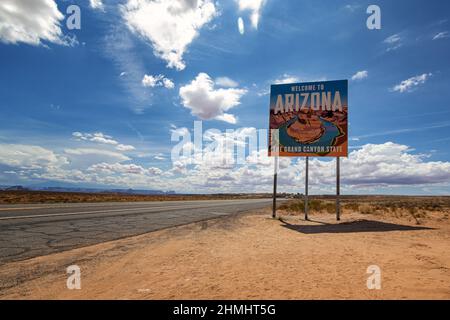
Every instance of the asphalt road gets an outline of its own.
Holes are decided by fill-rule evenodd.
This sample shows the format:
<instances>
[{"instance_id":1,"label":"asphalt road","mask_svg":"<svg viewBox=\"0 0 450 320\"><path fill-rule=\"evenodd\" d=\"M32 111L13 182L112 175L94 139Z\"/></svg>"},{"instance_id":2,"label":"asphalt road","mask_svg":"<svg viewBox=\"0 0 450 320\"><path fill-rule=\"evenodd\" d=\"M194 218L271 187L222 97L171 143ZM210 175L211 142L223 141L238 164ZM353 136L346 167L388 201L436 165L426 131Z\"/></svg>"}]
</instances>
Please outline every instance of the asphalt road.
<instances>
[{"instance_id":1,"label":"asphalt road","mask_svg":"<svg viewBox=\"0 0 450 320\"><path fill-rule=\"evenodd\" d=\"M12 261L16 261L85 246L171 227L266 207L271 205L271 199L251 199L249 200L224 200L190 201L144 202L68 204L16 205L0 205L0 264Z\"/></svg>"}]
</instances>

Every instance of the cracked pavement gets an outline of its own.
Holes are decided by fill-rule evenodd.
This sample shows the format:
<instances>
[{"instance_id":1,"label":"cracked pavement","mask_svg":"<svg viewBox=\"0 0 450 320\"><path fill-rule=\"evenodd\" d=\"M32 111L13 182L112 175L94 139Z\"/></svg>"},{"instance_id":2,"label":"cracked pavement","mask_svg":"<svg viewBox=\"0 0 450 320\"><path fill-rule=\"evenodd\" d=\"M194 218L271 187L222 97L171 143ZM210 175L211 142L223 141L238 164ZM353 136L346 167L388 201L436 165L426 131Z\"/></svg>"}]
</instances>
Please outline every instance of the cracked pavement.
<instances>
[{"instance_id":1,"label":"cracked pavement","mask_svg":"<svg viewBox=\"0 0 450 320\"><path fill-rule=\"evenodd\" d=\"M176 201L151 202L101 203L69 204L6 205L0 206L0 265L13 261L18 261L71 249L141 234L162 229L239 213L269 206L273 203L271 199L247 199L241 200Z\"/></svg>"}]
</instances>

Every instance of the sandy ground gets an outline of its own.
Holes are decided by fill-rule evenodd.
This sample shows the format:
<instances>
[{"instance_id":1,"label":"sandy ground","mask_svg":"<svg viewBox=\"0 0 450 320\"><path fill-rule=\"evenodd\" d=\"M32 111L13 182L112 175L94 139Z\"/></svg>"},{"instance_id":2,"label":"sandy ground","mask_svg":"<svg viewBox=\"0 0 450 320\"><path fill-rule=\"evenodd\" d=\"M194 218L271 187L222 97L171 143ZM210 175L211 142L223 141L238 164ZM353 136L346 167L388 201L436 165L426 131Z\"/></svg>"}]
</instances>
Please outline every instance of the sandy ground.
<instances>
[{"instance_id":1,"label":"sandy ground","mask_svg":"<svg viewBox=\"0 0 450 320\"><path fill-rule=\"evenodd\" d=\"M250 214L219 219L165 230L125 239L0 266L0 299L235 299L450 299L450 223L447 213L436 213L421 221L420 226L413 219L389 217L380 215L345 214L339 226L331 214L316 214L311 217L315 222L301 221L299 217L287 216L282 221L270 219L269 209ZM77 264L81 269L81 290L68 290L66 286L66 266ZM381 290L368 290L366 283L368 276L367 269L371 264L381 267Z\"/></svg>"}]
</instances>

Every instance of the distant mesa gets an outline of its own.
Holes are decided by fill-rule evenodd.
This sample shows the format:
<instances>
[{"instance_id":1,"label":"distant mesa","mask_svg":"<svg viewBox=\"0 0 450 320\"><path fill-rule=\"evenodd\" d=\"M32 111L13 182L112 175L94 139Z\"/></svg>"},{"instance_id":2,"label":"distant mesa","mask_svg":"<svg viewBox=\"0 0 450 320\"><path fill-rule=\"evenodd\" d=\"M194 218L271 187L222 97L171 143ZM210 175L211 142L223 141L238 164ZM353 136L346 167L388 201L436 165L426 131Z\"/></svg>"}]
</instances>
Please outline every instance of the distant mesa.
<instances>
[{"instance_id":1,"label":"distant mesa","mask_svg":"<svg viewBox=\"0 0 450 320\"><path fill-rule=\"evenodd\" d=\"M18 185L16 186L1 186L0 190L7 191L36 191L59 192L86 193L114 193L136 195L170 195L177 193L174 191L150 190L121 189L92 188L74 187L40 187L36 186L32 187L26 187Z\"/></svg>"},{"instance_id":2,"label":"distant mesa","mask_svg":"<svg viewBox=\"0 0 450 320\"><path fill-rule=\"evenodd\" d=\"M22 186L20 185L16 186L14 186L4 187L3 190L8 191L30 191L30 189Z\"/></svg>"}]
</instances>

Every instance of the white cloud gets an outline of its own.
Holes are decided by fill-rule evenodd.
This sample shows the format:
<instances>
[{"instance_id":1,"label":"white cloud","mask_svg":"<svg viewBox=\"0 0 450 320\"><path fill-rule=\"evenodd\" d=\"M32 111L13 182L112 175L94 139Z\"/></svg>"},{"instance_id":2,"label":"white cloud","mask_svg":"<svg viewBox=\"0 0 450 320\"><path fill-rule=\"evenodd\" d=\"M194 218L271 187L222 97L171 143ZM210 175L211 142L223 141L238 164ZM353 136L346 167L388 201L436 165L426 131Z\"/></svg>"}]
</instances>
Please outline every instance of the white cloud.
<instances>
[{"instance_id":1,"label":"white cloud","mask_svg":"<svg viewBox=\"0 0 450 320\"><path fill-rule=\"evenodd\" d=\"M162 80L164 76L162 75L155 76L149 75L144 75L144 76L142 80L142 85L145 87L154 87L161 83L161 79Z\"/></svg>"},{"instance_id":2,"label":"white cloud","mask_svg":"<svg viewBox=\"0 0 450 320\"><path fill-rule=\"evenodd\" d=\"M116 147L117 150L122 151L131 151L135 150L135 147L131 145L118 144Z\"/></svg>"},{"instance_id":3,"label":"white cloud","mask_svg":"<svg viewBox=\"0 0 450 320\"><path fill-rule=\"evenodd\" d=\"M112 163L114 164L106 163L99 163L89 167L87 170L90 171L99 172L109 174L119 174L148 175L153 176L162 174L162 170L158 168L154 168L154 167L146 169L139 165L134 164L130 164Z\"/></svg>"},{"instance_id":4,"label":"white cloud","mask_svg":"<svg viewBox=\"0 0 450 320\"><path fill-rule=\"evenodd\" d=\"M300 78L298 77L287 74L284 74L283 76L279 78L274 80L273 83L276 84L284 84L295 83L300 82Z\"/></svg>"},{"instance_id":5,"label":"white cloud","mask_svg":"<svg viewBox=\"0 0 450 320\"><path fill-rule=\"evenodd\" d=\"M392 44L400 42L401 38L399 34L395 34L390 36L384 40L385 43Z\"/></svg>"},{"instance_id":6,"label":"white cloud","mask_svg":"<svg viewBox=\"0 0 450 320\"><path fill-rule=\"evenodd\" d=\"M53 151L38 146L17 144L0 144L0 163L8 166L26 169L37 169L50 166L54 166L59 164L66 163L66 159L62 157L58 157Z\"/></svg>"},{"instance_id":7,"label":"white cloud","mask_svg":"<svg viewBox=\"0 0 450 320\"><path fill-rule=\"evenodd\" d=\"M450 162L426 161L427 155L412 154L413 150L409 146L388 142L383 144L369 144L361 146L358 150L352 151L348 158L342 159L341 169L342 173L341 180L344 188L356 191L363 187L372 192L381 188L392 188L398 186L418 186L450 183ZM205 150L202 158L196 158L192 155L193 162L175 163L173 168L185 176L179 181L191 186L197 192L204 190L209 192L222 191L245 191L270 192L272 180L273 158L268 157L265 148L252 152L248 155L246 165L233 165L234 149L220 148L216 150ZM334 191L332 187L335 182L335 162L316 158L310 160L310 183L312 188L318 192L325 192ZM288 191L304 183L304 159L282 158L280 163L279 178L279 189ZM224 136L219 134L211 137L220 146L226 145ZM196 164L192 169L186 169L186 163Z\"/></svg>"},{"instance_id":8,"label":"white cloud","mask_svg":"<svg viewBox=\"0 0 450 320\"><path fill-rule=\"evenodd\" d=\"M401 92L399 93L409 92L413 91L416 87L420 85L425 83L432 75L432 73L426 73L424 74L412 77L403 81L399 84L395 85L391 90L392 91Z\"/></svg>"},{"instance_id":9,"label":"white cloud","mask_svg":"<svg viewBox=\"0 0 450 320\"><path fill-rule=\"evenodd\" d=\"M343 172L346 172L343 182L352 185L411 185L432 184L446 182L450 182L450 162L440 162L426 161L426 155L418 154L412 154L409 146L389 142L382 144L368 144L364 146L359 150L353 151L348 158L343 160Z\"/></svg>"},{"instance_id":10,"label":"white cloud","mask_svg":"<svg viewBox=\"0 0 450 320\"><path fill-rule=\"evenodd\" d=\"M154 158L156 160L162 161L167 159L166 158L164 155L165 154L159 153L155 155Z\"/></svg>"},{"instance_id":11,"label":"white cloud","mask_svg":"<svg viewBox=\"0 0 450 320\"><path fill-rule=\"evenodd\" d=\"M173 89L175 85L174 84L172 80L165 77L165 76L161 74L156 76L150 75L144 75L143 79L142 80L142 85L145 87L156 87L163 86L168 89Z\"/></svg>"},{"instance_id":12,"label":"white cloud","mask_svg":"<svg viewBox=\"0 0 450 320\"><path fill-rule=\"evenodd\" d=\"M223 89L223 88L216 89L214 81L205 73L199 73L195 79L190 83L180 88L179 93L183 106L191 110L192 115L199 117L201 119L206 120L215 119L231 123L236 123L237 121L234 115L227 113L225 113L234 107L239 105L241 97L248 91L244 89L232 88Z\"/></svg>"},{"instance_id":13,"label":"white cloud","mask_svg":"<svg viewBox=\"0 0 450 320\"><path fill-rule=\"evenodd\" d=\"M103 162L108 163L114 163L127 161L131 159L127 156L119 152L95 148L68 148L64 150L64 156L68 158L70 162L70 167L76 169L81 169L86 168L97 163Z\"/></svg>"},{"instance_id":14,"label":"white cloud","mask_svg":"<svg viewBox=\"0 0 450 320\"><path fill-rule=\"evenodd\" d=\"M61 22L65 17L58 9L55 0L2 0L0 3L0 41L9 44L14 44L22 42L27 44L36 45L42 44L42 41L64 45L70 45L73 38L65 38L61 30Z\"/></svg>"},{"instance_id":15,"label":"white cloud","mask_svg":"<svg viewBox=\"0 0 450 320\"><path fill-rule=\"evenodd\" d=\"M118 142L112 139L112 137L99 132L91 134L87 133L74 132L72 135L74 137L78 140L90 141L99 143L104 144L118 145Z\"/></svg>"},{"instance_id":16,"label":"white cloud","mask_svg":"<svg viewBox=\"0 0 450 320\"><path fill-rule=\"evenodd\" d=\"M353 75L351 79L354 81L361 80L362 80L368 77L368 71L364 70L365 71L359 71L355 74Z\"/></svg>"},{"instance_id":17,"label":"white cloud","mask_svg":"<svg viewBox=\"0 0 450 320\"><path fill-rule=\"evenodd\" d=\"M99 163L93 165L88 168L88 171L103 172L103 173L112 174L117 173L124 174L122 173L133 174L143 174L146 170L141 166L135 164L107 163Z\"/></svg>"},{"instance_id":18,"label":"white cloud","mask_svg":"<svg viewBox=\"0 0 450 320\"><path fill-rule=\"evenodd\" d=\"M103 144L115 146L116 149L120 151L130 151L135 150L135 146L121 144L117 141L112 138L111 136L103 134L102 132L90 133L73 132L72 135L76 140L83 141L88 141L100 144Z\"/></svg>"},{"instance_id":19,"label":"white cloud","mask_svg":"<svg viewBox=\"0 0 450 320\"><path fill-rule=\"evenodd\" d=\"M255 84L252 85L255 90L256 94L260 97L265 96L270 94L270 85L275 84L288 84L293 83L314 82L327 81L327 76L311 76L309 75L300 77L295 75L287 74L289 73L285 73L274 79L267 80L264 84L259 86Z\"/></svg>"},{"instance_id":20,"label":"white cloud","mask_svg":"<svg viewBox=\"0 0 450 320\"><path fill-rule=\"evenodd\" d=\"M90 4L91 8L95 9L104 10L104 5L102 1L103 0L89 0L90 2Z\"/></svg>"},{"instance_id":21,"label":"white cloud","mask_svg":"<svg viewBox=\"0 0 450 320\"><path fill-rule=\"evenodd\" d=\"M388 48L386 50L387 52L399 49L403 45L401 36L399 35L401 34L394 34L385 39L383 42L388 45Z\"/></svg>"},{"instance_id":22,"label":"white cloud","mask_svg":"<svg viewBox=\"0 0 450 320\"><path fill-rule=\"evenodd\" d=\"M219 77L214 80L215 84L219 86L226 87L234 88L239 86L238 82L235 81L227 77Z\"/></svg>"},{"instance_id":23,"label":"white cloud","mask_svg":"<svg viewBox=\"0 0 450 320\"><path fill-rule=\"evenodd\" d=\"M440 32L433 37L433 40L443 39L445 38L449 38L450 36L449 32L447 31L443 31L445 32Z\"/></svg>"},{"instance_id":24,"label":"white cloud","mask_svg":"<svg viewBox=\"0 0 450 320\"><path fill-rule=\"evenodd\" d=\"M130 163L131 159L119 153L104 150L80 148L74 149L67 149L61 154L47 148L29 145L0 144L0 164L7 167L2 173L9 172L20 176L24 179L43 179L100 184L123 187L146 188L150 185L154 188L184 192L271 192L273 179L273 158L268 157L266 145L260 145L260 149L249 150L246 138L253 136L257 133L256 128L240 128L228 136L224 133L211 131L205 132L203 150L197 150L191 143L186 148L191 150L191 157L182 158L173 163L172 169L166 170L156 167L146 167L142 164ZM351 152L348 158L341 159L341 179L343 191L351 193L377 193L381 190L393 191L397 187L406 186L420 190L426 186L435 186L447 191L450 186L450 162L429 160L429 155L415 153L410 146L390 142L380 144L366 144ZM310 189L320 193L334 193L335 173L335 162L319 158L310 159ZM280 163L278 190L288 192L304 183L304 159L290 158L281 158ZM248 148L244 164L235 165L236 153L233 142ZM195 157L203 151L202 157Z\"/></svg>"},{"instance_id":25,"label":"white cloud","mask_svg":"<svg viewBox=\"0 0 450 320\"><path fill-rule=\"evenodd\" d=\"M257 30L258 26L262 9L266 1L264 0L237 0L238 2L238 8L240 12L247 11L251 12L250 13L250 20L253 28Z\"/></svg>"},{"instance_id":26,"label":"white cloud","mask_svg":"<svg viewBox=\"0 0 450 320\"><path fill-rule=\"evenodd\" d=\"M175 86L174 82L170 79L166 78L163 79L163 84L165 88L169 89L173 89Z\"/></svg>"},{"instance_id":27,"label":"white cloud","mask_svg":"<svg viewBox=\"0 0 450 320\"><path fill-rule=\"evenodd\" d=\"M146 67L142 56L138 52L133 36L123 25L112 25L108 33L104 38L102 42L103 46L103 55L112 60L120 76L120 84L125 88L131 101L128 105L135 113L139 114L152 105L152 100L153 96L151 91L145 89L142 85L141 80L146 71Z\"/></svg>"},{"instance_id":28,"label":"white cloud","mask_svg":"<svg viewBox=\"0 0 450 320\"><path fill-rule=\"evenodd\" d=\"M185 67L185 63L183 60L183 56L187 48L198 35L201 28L210 21L218 14L214 3L210 0L200 0L196 1L188 0L129 0L126 4L121 6L122 15L129 29L140 35L151 43L153 47L155 55L166 61L169 68L175 68L182 71Z\"/></svg>"},{"instance_id":29,"label":"white cloud","mask_svg":"<svg viewBox=\"0 0 450 320\"><path fill-rule=\"evenodd\" d=\"M237 22L238 26L239 33L242 35L245 33L245 28L244 23L242 17L239 17Z\"/></svg>"},{"instance_id":30,"label":"white cloud","mask_svg":"<svg viewBox=\"0 0 450 320\"><path fill-rule=\"evenodd\" d=\"M352 12L354 12L360 8L361 6L362 5L352 4L348 4L344 6L344 8Z\"/></svg>"}]
</instances>

